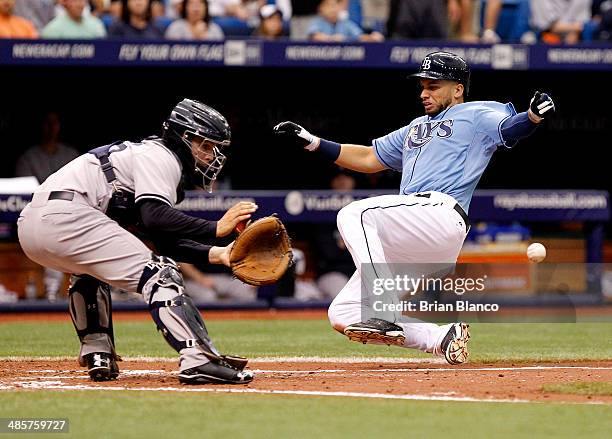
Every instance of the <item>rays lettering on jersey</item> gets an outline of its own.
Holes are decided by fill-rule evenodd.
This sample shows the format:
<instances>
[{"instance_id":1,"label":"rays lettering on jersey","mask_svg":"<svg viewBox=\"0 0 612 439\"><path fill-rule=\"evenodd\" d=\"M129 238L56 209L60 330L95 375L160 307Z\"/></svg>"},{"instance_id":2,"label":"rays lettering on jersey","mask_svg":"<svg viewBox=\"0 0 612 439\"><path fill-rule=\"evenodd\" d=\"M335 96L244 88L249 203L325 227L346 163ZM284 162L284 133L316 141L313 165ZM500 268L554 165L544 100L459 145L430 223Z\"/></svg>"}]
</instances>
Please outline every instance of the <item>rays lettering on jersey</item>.
<instances>
[{"instance_id":1,"label":"rays lettering on jersey","mask_svg":"<svg viewBox=\"0 0 612 439\"><path fill-rule=\"evenodd\" d=\"M452 136L453 132L452 128L453 124L453 119L447 119L449 120L423 122L412 127L409 131L404 142L404 148L411 149L421 148L432 140L434 136L441 138L447 138Z\"/></svg>"}]
</instances>

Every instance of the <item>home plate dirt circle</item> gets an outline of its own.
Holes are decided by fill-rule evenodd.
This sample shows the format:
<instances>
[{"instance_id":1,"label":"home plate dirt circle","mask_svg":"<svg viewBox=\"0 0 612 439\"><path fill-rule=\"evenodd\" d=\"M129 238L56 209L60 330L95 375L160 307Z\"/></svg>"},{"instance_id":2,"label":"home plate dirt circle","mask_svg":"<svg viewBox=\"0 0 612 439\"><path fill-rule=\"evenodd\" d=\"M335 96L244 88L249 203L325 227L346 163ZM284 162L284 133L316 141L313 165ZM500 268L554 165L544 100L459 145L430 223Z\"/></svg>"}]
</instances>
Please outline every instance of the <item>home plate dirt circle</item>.
<instances>
[{"instance_id":1,"label":"home plate dirt circle","mask_svg":"<svg viewBox=\"0 0 612 439\"><path fill-rule=\"evenodd\" d=\"M176 361L143 359L136 359L120 362L121 374L117 380L101 383L92 383L83 368L79 367L75 360L33 359L18 359L0 360L0 390L27 391L58 389L63 390L102 390L129 391L222 392L311 395L399 399L502 402L563 402L612 404L612 396L569 395L543 392L541 387L547 383L612 381L612 361L523 363L474 363L452 367L439 362L378 359L373 360L347 359L262 359L250 361L249 368L255 372L255 380L247 385L237 386L209 385L189 386L178 383Z\"/></svg>"}]
</instances>

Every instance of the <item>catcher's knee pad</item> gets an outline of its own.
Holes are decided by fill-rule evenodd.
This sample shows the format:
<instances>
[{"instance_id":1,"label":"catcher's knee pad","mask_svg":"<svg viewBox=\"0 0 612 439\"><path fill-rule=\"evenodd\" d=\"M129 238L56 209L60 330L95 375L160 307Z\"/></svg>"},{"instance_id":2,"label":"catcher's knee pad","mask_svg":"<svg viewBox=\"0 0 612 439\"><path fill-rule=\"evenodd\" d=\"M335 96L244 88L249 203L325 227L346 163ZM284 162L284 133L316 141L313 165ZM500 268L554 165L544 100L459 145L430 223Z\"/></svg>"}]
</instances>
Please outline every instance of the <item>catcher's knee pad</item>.
<instances>
[{"instance_id":1,"label":"catcher's knee pad","mask_svg":"<svg viewBox=\"0 0 612 439\"><path fill-rule=\"evenodd\" d=\"M201 347L204 351L219 355L217 351L209 337L205 324L198 310L193 303L189 296L185 295L182 275L176 263L170 258L154 255L152 259L147 265L140 280L139 288L148 304L150 312L157 327L171 347L180 353L183 349Z\"/></svg>"},{"instance_id":2,"label":"catcher's knee pad","mask_svg":"<svg viewBox=\"0 0 612 439\"><path fill-rule=\"evenodd\" d=\"M82 344L87 343L100 347L99 351L110 351L114 356L114 340L112 320L112 303L109 285L89 275L72 275L69 290L69 309L72 321L80 340Z\"/></svg>"}]
</instances>

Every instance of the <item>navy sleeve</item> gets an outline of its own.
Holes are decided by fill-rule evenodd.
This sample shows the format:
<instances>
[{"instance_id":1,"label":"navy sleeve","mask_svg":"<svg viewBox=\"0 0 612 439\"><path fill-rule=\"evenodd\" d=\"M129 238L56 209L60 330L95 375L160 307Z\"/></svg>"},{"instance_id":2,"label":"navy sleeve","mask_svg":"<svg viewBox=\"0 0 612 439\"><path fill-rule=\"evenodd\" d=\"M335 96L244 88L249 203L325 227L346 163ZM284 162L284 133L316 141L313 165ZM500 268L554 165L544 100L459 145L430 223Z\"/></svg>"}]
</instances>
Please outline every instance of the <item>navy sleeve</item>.
<instances>
[{"instance_id":1,"label":"navy sleeve","mask_svg":"<svg viewBox=\"0 0 612 439\"><path fill-rule=\"evenodd\" d=\"M501 125L501 134L503 139L508 147L512 147L520 140L533 134L538 125L532 122L529 118L527 112L523 112L507 118Z\"/></svg>"},{"instance_id":2,"label":"navy sleeve","mask_svg":"<svg viewBox=\"0 0 612 439\"><path fill-rule=\"evenodd\" d=\"M179 262L195 264L199 266L209 264L209 253L212 246L202 244L191 240L185 239L172 240L161 238L159 238L154 240L155 247L158 253L162 255L167 256Z\"/></svg>"},{"instance_id":3,"label":"navy sleeve","mask_svg":"<svg viewBox=\"0 0 612 439\"><path fill-rule=\"evenodd\" d=\"M150 236L163 235L165 239L187 239L201 243L206 243L216 238L217 221L209 221L187 215L163 202L155 199L147 199L140 200L137 204L145 230Z\"/></svg>"}]
</instances>

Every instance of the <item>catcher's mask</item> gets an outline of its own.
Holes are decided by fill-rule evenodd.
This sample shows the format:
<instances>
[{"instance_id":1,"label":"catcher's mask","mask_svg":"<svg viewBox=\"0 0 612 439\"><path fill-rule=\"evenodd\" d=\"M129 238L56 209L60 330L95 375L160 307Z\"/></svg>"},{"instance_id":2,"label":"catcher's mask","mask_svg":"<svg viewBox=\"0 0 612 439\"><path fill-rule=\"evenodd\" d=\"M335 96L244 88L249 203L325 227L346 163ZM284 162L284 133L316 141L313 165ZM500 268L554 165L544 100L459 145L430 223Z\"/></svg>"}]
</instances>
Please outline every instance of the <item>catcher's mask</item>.
<instances>
[{"instance_id":1,"label":"catcher's mask","mask_svg":"<svg viewBox=\"0 0 612 439\"><path fill-rule=\"evenodd\" d=\"M202 187L211 193L213 183L226 162L226 156L221 152L221 148L229 145L229 141L219 142L205 138L191 131L185 131L182 139L191 150L192 155L194 159L194 172L200 174L202 179Z\"/></svg>"},{"instance_id":2,"label":"catcher's mask","mask_svg":"<svg viewBox=\"0 0 612 439\"><path fill-rule=\"evenodd\" d=\"M183 99L172 111L170 117L163 123L163 137L167 144L178 156L186 173L191 179L194 184L210 192L214 183L226 160L226 156L223 152L224 148L230 145L231 134L228 122L220 113L205 104L189 99Z\"/></svg>"}]
</instances>

